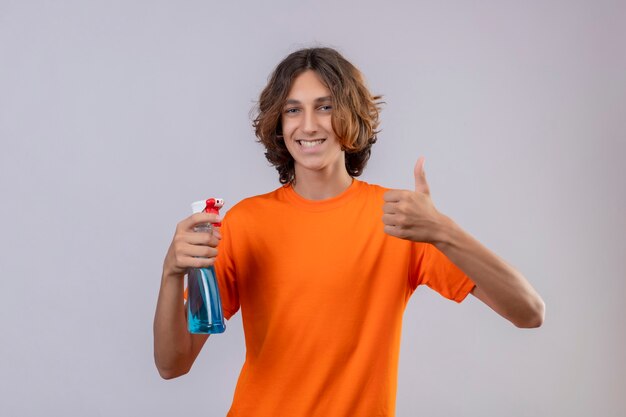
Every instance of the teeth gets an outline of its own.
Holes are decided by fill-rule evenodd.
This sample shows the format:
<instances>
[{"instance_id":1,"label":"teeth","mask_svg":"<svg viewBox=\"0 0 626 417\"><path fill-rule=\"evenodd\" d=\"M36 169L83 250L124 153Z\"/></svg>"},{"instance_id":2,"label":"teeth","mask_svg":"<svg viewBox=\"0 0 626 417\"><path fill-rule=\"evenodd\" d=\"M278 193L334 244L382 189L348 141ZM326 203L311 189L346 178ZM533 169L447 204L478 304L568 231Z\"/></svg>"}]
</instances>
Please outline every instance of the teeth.
<instances>
[{"instance_id":1,"label":"teeth","mask_svg":"<svg viewBox=\"0 0 626 417\"><path fill-rule=\"evenodd\" d=\"M320 144L323 143L324 139L319 140L307 141L302 140L298 140L299 144L305 147L312 147Z\"/></svg>"}]
</instances>

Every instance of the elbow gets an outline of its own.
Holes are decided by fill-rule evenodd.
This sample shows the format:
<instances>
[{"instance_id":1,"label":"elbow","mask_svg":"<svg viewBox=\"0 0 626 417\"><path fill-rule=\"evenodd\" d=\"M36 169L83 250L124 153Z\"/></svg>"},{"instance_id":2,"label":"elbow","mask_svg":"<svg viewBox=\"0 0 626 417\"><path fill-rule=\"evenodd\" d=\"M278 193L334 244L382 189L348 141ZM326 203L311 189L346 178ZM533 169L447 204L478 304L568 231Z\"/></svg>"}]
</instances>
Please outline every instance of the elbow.
<instances>
[{"instance_id":1,"label":"elbow","mask_svg":"<svg viewBox=\"0 0 626 417\"><path fill-rule=\"evenodd\" d=\"M167 368L159 367L157 364L157 369L160 376L165 380L169 380L177 378L186 374L189 372L189 369L179 369Z\"/></svg>"},{"instance_id":2,"label":"elbow","mask_svg":"<svg viewBox=\"0 0 626 417\"><path fill-rule=\"evenodd\" d=\"M191 366L186 366L184 362L178 361L169 361L159 360L159 356L155 354L155 365L160 376L165 380L169 380L177 378L186 374L190 371Z\"/></svg>"},{"instance_id":3,"label":"elbow","mask_svg":"<svg viewBox=\"0 0 626 417\"><path fill-rule=\"evenodd\" d=\"M524 329L528 329L537 328L541 327L543 323L543 317L539 316L529 318L523 321L519 321L515 323L514 323L516 327Z\"/></svg>"},{"instance_id":4,"label":"elbow","mask_svg":"<svg viewBox=\"0 0 626 417\"><path fill-rule=\"evenodd\" d=\"M545 318L545 304L541 298L539 298L532 303L520 319L514 322L515 326L519 328L537 328L542 326Z\"/></svg>"}]
</instances>

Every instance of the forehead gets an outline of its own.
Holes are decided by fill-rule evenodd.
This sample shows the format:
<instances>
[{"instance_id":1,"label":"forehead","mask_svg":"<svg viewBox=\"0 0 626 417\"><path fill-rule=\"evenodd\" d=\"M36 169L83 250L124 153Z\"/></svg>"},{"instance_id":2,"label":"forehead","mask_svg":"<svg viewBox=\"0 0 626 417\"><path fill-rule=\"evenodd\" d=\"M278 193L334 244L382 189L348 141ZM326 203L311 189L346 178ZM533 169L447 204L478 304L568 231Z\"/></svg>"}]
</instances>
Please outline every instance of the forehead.
<instances>
[{"instance_id":1,"label":"forehead","mask_svg":"<svg viewBox=\"0 0 626 417\"><path fill-rule=\"evenodd\" d=\"M288 94L288 99L293 99L301 101L308 99L316 99L322 97L326 97L331 95L330 91L323 82L317 73L312 70L307 70L295 77Z\"/></svg>"}]
</instances>

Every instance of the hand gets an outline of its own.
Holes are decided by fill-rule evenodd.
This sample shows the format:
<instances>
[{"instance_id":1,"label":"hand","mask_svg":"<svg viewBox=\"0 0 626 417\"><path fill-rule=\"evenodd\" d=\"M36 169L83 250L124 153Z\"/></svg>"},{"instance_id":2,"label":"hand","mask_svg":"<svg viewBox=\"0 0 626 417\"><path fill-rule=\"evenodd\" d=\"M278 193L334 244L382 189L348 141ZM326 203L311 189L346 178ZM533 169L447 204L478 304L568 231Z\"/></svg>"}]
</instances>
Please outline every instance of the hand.
<instances>
[{"instance_id":1,"label":"hand","mask_svg":"<svg viewBox=\"0 0 626 417\"><path fill-rule=\"evenodd\" d=\"M415 191L401 190L389 190L384 195L383 215L384 231L389 235L412 241L434 243L438 240L445 218L442 214L437 211L432 201L424 170L425 157L419 157L414 169L415 185Z\"/></svg>"},{"instance_id":2,"label":"hand","mask_svg":"<svg viewBox=\"0 0 626 417\"><path fill-rule=\"evenodd\" d=\"M165 276L176 276L183 277L189 268L204 268L214 264L217 253L217 247L221 238L219 228L213 227L213 233L207 232L194 232L194 226L210 223L218 223L221 219L215 214L202 212L194 214L178 223L175 234L164 261L163 271Z\"/></svg>"}]
</instances>

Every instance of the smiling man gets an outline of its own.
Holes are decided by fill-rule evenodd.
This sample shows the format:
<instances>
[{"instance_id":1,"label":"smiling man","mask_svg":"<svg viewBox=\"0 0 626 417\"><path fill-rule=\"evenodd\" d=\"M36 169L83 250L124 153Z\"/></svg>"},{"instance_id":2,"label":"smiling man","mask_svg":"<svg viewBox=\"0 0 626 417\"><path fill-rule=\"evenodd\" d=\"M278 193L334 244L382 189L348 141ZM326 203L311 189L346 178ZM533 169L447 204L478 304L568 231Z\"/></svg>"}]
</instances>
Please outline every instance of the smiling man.
<instances>
[{"instance_id":1,"label":"smiling man","mask_svg":"<svg viewBox=\"0 0 626 417\"><path fill-rule=\"evenodd\" d=\"M394 416L401 328L405 306L417 286L426 285L450 300L461 302L470 292L518 327L537 327L543 322L544 302L521 274L491 252L434 207L424 172L424 158L419 159L414 169L415 190L391 190L357 180L369 158L372 145L376 142L380 97L370 95L359 71L336 51L326 47L295 51L278 65L260 98L258 115L254 123L258 140L265 146L267 159L277 168L282 186L270 193L245 199L229 211L217 236L193 232L193 225L217 221L214 215L199 213L180 222L165 260L155 320L155 360L160 374L167 379L187 373L208 337L186 333L182 280L187 269L215 264L226 319L241 310L246 341L246 356L228 416Z\"/></svg>"},{"instance_id":2,"label":"smiling man","mask_svg":"<svg viewBox=\"0 0 626 417\"><path fill-rule=\"evenodd\" d=\"M334 132L332 120L333 100L327 87L323 84L315 71L307 70L295 78L286 100L282 117L282 133L281 138L293 161L294 167L294 178L290 181L298 195L311 200L321 200L339 195L351 185L353 179L346 170L344 150Z\"/></svg>"}]
</instances>

